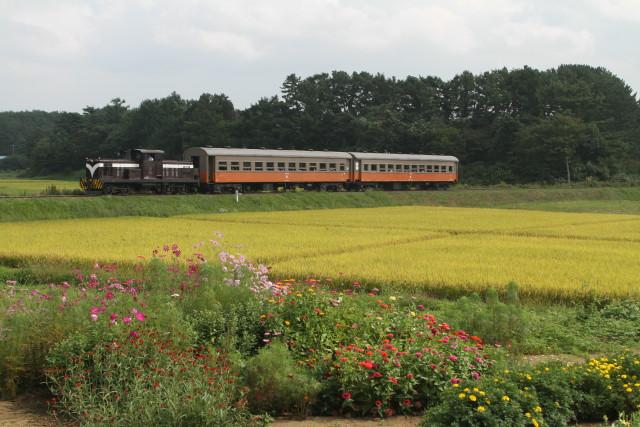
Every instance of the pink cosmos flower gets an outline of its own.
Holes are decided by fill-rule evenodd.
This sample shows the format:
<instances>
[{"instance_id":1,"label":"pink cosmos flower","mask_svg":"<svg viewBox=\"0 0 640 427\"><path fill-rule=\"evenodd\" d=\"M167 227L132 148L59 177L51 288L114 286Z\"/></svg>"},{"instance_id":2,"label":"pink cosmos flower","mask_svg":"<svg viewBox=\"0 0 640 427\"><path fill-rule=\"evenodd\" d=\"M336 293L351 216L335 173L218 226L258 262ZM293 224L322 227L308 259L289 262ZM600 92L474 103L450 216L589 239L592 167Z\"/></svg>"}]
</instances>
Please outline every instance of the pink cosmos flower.
<instances>
[{"instance_id":1,"label":"pink cosmos flower","mask_svg":"<svg viewBox=\"0 0 640 427\"><path fill-rule=\"evenodd\" d=\"M135 339L139 338L139 334L135 331L131 331L129 335L131 335L129 336Z\"/></svg>"},{"instance_id":2,"label":"pink cosmos flower","mask_svg":"<svg viewBox=\"0 0 640 427\"><path fill-rule=\"evenodd\" d=\"M144 313L138 311L138 312L135 313L135 317L137 320L141 322L145 320L146 317Z\"/></svg>"},{"instance_id":3,"label":"pink cosmos flower","mask_svg":"<svg viewBox=\"0 0 640 427\"><path fill-rule=\"evenodd\" d=\"M458 357L454 355L451 355L447 358L451 361L455 361L454 362L458 360Z\"/></svg>"},{"instance_id":4,"label":"pink cosmos flower","mask_svg":"<svg viewBox=\"0 0 640 427\"><path fill-rule=\"evenodd\" d=\"M94 321L94 322L98 320L98 315L96 314L91 314L90 316L92 321Z\"/></svg>"},{"instance_id":5,"label":"pink cosmos flower","mask_svg":"<svg viewBox=\"0 0 640 427\"><path fill-rule=\"evenodd\" d=\"M133 318L126 316L128 317L123 317L123 323L127 324L131 323L132 319Z\"/></svg>"}]
</instances>

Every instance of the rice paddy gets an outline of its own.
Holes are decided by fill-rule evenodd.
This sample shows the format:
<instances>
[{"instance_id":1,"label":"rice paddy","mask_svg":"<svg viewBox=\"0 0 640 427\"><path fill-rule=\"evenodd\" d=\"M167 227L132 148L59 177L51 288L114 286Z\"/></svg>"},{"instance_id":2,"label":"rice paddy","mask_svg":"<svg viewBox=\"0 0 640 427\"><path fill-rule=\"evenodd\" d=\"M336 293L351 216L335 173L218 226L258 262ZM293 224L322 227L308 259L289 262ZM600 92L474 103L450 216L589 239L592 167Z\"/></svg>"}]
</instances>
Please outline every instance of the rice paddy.
<instances>
[{"instance_id":1,"label":"rice paddy","mask_svg":"<svg viewBox=\"0 0 640 427\"><path fill-rule=\"evenodd\" d=\"M313 275L343 280L357 280L380 286L392 285L451 295L480 291L488 287L503 288L512 280L518 283L522 295L548 299L580 297L586 294L607 297L640 297L640 216L627 215L436 207L391 207L384 208L281 212L202 214L160 218L128 217L0 223L0 258L60 259L83 261L134 261L139 256L149 256L153 248L166 244L179 243L185 254L199 251L191 245L216 239L214 231L223 232L225 249L243 254L270 265L274 274L280 277Z\"/></svg>"}]
</instances>

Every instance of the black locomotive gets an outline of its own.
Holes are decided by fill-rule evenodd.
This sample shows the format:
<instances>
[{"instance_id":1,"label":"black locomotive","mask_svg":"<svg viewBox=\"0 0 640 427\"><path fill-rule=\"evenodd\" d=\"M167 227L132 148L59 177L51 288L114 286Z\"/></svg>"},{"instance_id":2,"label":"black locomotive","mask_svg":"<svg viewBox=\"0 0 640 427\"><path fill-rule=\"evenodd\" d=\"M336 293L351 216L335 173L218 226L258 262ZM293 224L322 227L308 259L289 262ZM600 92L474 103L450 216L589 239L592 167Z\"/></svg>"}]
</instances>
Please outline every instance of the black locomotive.
<instances>
[{"instance_id":1,"label":"black locomotive","mask_svg":"<svg viewBox=\"0 0 640 427\"><path fill-rule=\"evenodd\" d=\"M106 194L150 191L158 193L173 193L196 192L199 185L198 170L194 167L192 162L171 160L164 160L164 151L148 149L131 149L123 152L118 159L86 159L86 176L80 180L80 187L87 192L101 192Z\"/></svg>"}]
</instances>

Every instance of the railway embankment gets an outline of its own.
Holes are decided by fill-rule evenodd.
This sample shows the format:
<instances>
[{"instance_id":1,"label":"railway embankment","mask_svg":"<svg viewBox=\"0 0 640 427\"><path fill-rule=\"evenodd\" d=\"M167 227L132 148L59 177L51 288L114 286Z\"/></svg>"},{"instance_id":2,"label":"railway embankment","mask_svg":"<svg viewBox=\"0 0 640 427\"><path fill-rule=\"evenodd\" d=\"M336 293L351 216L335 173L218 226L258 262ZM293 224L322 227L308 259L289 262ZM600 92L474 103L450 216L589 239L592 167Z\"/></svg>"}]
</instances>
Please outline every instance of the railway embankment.
<instances>
[{"instance_id":1,"label":"railway embankment","mask_svg":"<svg viewBox=\"0 0 640 427\"><path fill-rule=\"evenodd\" d=\"M0 222L101 217L140 216L166 217L180 214L299 210L418 205L533 209L539 210L607 212L612 213L640 213L640 187L590 187L578 188L556 187L524 188L512 187L492 188L456 188L446 191L408 191L326 192L299 192L243 194L237 197L231 194L207 195L179 195L157 196L152 195L118 196L34 198L0 198Z\"/></svg>"}]
</instances>

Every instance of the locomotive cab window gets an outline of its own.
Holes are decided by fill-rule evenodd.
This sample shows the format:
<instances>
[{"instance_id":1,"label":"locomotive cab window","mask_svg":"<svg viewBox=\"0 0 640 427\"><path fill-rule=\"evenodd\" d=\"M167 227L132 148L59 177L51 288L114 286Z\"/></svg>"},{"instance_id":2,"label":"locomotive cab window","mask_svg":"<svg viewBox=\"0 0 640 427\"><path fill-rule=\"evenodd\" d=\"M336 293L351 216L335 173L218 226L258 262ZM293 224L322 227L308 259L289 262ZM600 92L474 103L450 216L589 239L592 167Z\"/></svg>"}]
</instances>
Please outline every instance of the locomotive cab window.
<instances>
[{"instance_id":1,"label":"locomotive cab window","mask_svg":"<svg viewBox=\"0 0 640 427\"><path fill-rule=\"evenodd\" d=\"M243 162L243 171L252 171L251 162Z\"/></svg>"},{"instance_id":2,"label":"locomotive cab window","mask_svg":"<svg viewBox=\"0 0 640 427\"><path fill-rule=\"evenodd\" d=\"M239 162L230 162L230 170L233 171L238 171L240 170L240 166Z\"/></svg>"},{"instance_id":3,"label":"locomotive cab window","mask_svg":"<svg viewBox=\"0 0 640 427\"><path fill-rule=\"evenodd\" d=\"M255 171L263 171L263 162L255 162Z\"/></svg>"},{"instance_id":4,"label":"locomotive cab window","mask_svg":"<svg viewBox=\"0 0 640 427\"><path fill-rule=\"evenodd\" d=\"M277 165L277 170L280 171L285 171L285 163L283 162L278 162Z\"/></svg>"},{"instance_id":5,"label":"locomotive cab window","mask_svg":"<svg viewBox=\"0 0 640 427\"><path fill-rule=\"evenodd\" d=\"M274 171L274 162L266 162L266 171Z\"/></svg>"},{"instance_id":6,"label":"locomotive cab window","mask_svg":"<svg viewBox=\"0 0 640 427\"><path fill-rule=\"evenodd\" d=\"M221 171L226 171L227 169L227 164L226 160L225 162L220 161L222 162L218 162L218 170Z\"/></svg>"}]
</instances>

